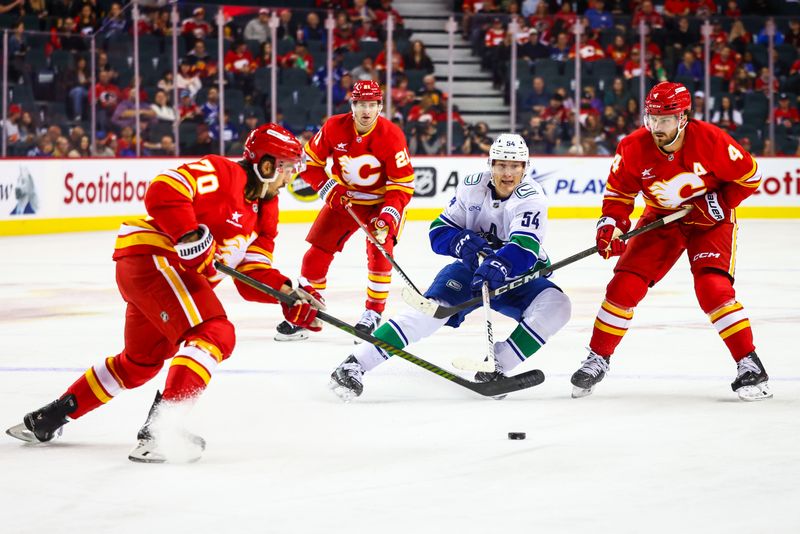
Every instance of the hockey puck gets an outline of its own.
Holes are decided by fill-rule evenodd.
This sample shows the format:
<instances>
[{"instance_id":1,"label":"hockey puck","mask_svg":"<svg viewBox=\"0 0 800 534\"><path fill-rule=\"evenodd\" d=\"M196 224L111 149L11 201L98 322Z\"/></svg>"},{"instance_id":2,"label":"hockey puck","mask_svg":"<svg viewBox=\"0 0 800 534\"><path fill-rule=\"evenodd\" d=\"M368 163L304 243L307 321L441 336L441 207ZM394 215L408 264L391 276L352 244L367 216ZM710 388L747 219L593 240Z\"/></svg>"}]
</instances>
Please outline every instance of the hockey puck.
<instances>
[{"instance_id":1,"label":"hockey puck","mask_svg":"<svg viewBox=\"0 0 800 534\"><path fill-rule=\"evenodd\" d=\"M508 435L508 439L511 440L523 440L527 437L525 432L509 432Z\"/></svg>"}]
</instances>

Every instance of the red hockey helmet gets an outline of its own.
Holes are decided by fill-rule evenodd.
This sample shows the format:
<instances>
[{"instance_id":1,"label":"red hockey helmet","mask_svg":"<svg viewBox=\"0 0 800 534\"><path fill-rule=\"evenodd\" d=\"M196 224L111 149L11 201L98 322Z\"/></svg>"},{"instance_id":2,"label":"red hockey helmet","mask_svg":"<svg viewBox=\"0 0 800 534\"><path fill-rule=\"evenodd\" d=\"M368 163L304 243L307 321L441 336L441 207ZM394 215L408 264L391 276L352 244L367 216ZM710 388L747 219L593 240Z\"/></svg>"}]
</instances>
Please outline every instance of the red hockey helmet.
<instances>
[{"instance_id":1,"label":"red hockey helmet","mask_svg":"<svg viewBox=\"0 0 800 534\"><path fill-rule=\"evenodd\" d=\"M378 83L373 80L367 80L365 81L358 81L354 83L351 94L351 102L364 101L383 101L383 93Z\"/></svg>"},{"instance_id":2,"label":"red hockey helmet","mask_svg":"<svg viewBox=\"0 0 800 534\"><path fill-rule=\"evenodd\" d=\"M651 89L645 100L645 114L656 116L663 115L678 115L691 108L692 101L690 92L683 84L665 81L659 83Z\"/></svg>"},{"instance_id":3,"label":"red hockey helmet","mask_svg":"<svg viewBox=\"0 0 800 534\"><path fill-rule=\"evenodd\" d=\"M259 164L264 156L271 156L277 160L301 161L302 153L302 146L293 134L284 128L274 123L267 123L251 131L244 144L244 159L253 164Z\"/></svg>"}]
</instances>

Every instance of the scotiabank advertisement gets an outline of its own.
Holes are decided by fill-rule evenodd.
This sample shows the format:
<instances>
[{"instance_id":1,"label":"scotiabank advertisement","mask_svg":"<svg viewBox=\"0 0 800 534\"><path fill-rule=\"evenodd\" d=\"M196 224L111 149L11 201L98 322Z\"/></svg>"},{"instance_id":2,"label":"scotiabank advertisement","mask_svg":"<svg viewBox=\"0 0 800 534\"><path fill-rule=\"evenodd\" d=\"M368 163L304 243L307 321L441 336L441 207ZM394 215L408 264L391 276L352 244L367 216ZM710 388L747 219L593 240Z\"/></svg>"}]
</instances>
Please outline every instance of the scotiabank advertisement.
<instances>
[{"instance_id":1,"label":"scotiabank advertisement","mask_svg":"<svg viewBox=\"0 0 800 534\"><path fill-rule=\"evenodd\" d=\"M149 182L164 169L174 168L188 160L173 158L144 158L140 159L21 159L0 161L0 235L86 230L114 229L125 217L144 215L143 201ZM611 158L533 157L530 176L541 183L549 197L552 217L595 217L599 211ZM433 211L442 208L453 195L459 183L468 175L487 169L487 159L480 157L417 157L413 159L416 176L415 195L408 209L408 219L429 219ZM760 189L739 208L740 217L800 217L800 158L759 158L759 164L763 178ZM321 205L312 190L298 180L281 193L282 222L311 222Z\"/></svg>"}]
</instances>

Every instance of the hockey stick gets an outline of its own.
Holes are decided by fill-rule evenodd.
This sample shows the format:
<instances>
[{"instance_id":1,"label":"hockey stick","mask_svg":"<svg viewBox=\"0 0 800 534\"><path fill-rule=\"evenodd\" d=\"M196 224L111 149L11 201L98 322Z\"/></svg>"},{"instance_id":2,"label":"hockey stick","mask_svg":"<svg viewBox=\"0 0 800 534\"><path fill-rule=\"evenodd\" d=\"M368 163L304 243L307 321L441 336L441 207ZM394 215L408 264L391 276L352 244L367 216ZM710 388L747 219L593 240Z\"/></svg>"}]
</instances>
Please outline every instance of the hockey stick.
<instances>
[{"instance_id":1,"label":"hockey stick","mask_svg":"<svg viewBox=\"0 0 800 534\"><path fill-rule=\"evenodd\" d=\"M544 268L535 269L490 292L489 297L499 296L539 277L548 275L556 270L576 262L582 259L597 253L598 249L594 246ZM408 304L424 314L440 319L446 318L459 312L477 305L481 303L483 297L476 297L456 306L447 306L439 305L434 301L427 299L423 302L419 302L413 294L407 298L404 290L401 295ZM661 227L685 216L692 208L685 208L681 210L656 220L640 228L632 230L618 237L625 242L634 237Z\"/></svg>"},{"instance_id":2,"label":"hockey stick","mask_svg":"<svg viewBox=\"0 0 800 534\"><path fill-rule=\"evenodd\" d=\"M484 360L477 361L472 358L464 356L458 356L452 360L452 365L458 369L487 372L494 372L496 368L496 362L493 337L493 331L491 317L491 311L488 282L483 282L481 290L482 301L487 332L487 339L488 345L487 355Z\"/></svg>"},{"instance_id":3,"label":"hockey stick","mask_svg":"<svg viewBox=\"0 0 800 534\"><path fill-rule=\"evenodd\" d=\"M537 369L509 377L502 376L493 381L483 383L473 382L451 373L414 355L370 335L355 329L354 327L322 311L318 311L316 315L319 319L380 348L388 353L406 360L424 369L467 389L484 396L492 397L525 389L539 385L544 381L545 377L542 371ZM218 271L225 273L257 290L267 294L280 301L292 305L297 297L287 295L240 272L216 260L214 264Z\"/></svg>"},{"instance_id":4,"label":"hockey stick","mask_svg":"<svg viewBox=\"0 0 800 534\"><path fill-rule=\"evenodd\" d=\"M425 298L393 258L369 230L363 222L353 210L350 205L345 205L346 210L367 236L367 238L382 254L390 263L392 266L398 273L403 281L407 284L409 289L417 294L413 296L417 300L415 301L426 300Z\"/></svg>"}]
</instances>

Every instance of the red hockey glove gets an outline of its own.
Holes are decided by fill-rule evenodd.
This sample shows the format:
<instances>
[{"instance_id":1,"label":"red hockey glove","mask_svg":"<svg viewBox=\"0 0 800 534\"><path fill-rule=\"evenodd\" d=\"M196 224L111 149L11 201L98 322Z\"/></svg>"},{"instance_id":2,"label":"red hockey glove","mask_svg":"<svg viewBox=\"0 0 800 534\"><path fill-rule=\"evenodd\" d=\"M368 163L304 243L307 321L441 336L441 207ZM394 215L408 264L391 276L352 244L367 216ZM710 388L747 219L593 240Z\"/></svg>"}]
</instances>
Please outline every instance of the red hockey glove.
<instances>
[{"instance_id":1,"label":"red hockey glove","mask_svg":"<svg viewBox=\"0 0 800 534\"><path fill-rule=\"evenodd\" d=\"M350 204L350 197L351 191L344 186L333 179L329 179L318 191L319 196L331 209L343 212L345 206Z\"/></svg>"},{"instance_id":2,"label":"red hockey glove","mask_svg":"<svg viewBox=\"0 0 800 534\"><path fill-rule=\"evenodd\" d=\"M619 256L625 251L627 244L618 237L622 234L622 230L617 226L617 222L612 217L603 217L598 220L597 226L596 241L598 252L603 258L608 259L613 256Z\"/></svg>"},{"instance_id":3,"label":"red hockey glove","mask_svg":"<svg viewBox=\"0 0 800 534\"><path fill-rule=\"evenodd\" d=\"M732 209L731 211L715 191L701 196L692 198L682 206L692 206L691 211L680 220L686 224L695 224L699 226L712 226L721 222L731 221Z\"/></svg>"},{"instance_id":4,"label":"red hockey glove","mask_svg":"<svg viewBox=\"0 0 800 534\"><path fill-rule=\"evenodd\" d=\"M384 244L388 238L392 239L396 238L401 216L398 210L391 206L384 206L379 215L371 220L371 230L376 239L379 243Z\"/></svg>"},{"instance_id":5,"label":"red hockey glove","mask_svg":"<svg viewBox=\"0 0 800 534\"><path fill-rule=\"evenodd\" d=\"M299 287L292 290L288 295L296 297L295 303L291 306L282 302L281 304L284 316L288 322L300 327L313 331L320 331L322 326L321 322L317 317L318 310L325 310L325 305L324 300L316 289L309 284L307 280L301 278L298 282Z\"/></svg>"},{"instance_id":6,"label":"red hockey glove","mask_svg":"<svg viewBox=\"0 0 800 534\"><path fill-rule=\"evenodd\" d=\"M188 271L193 271L206 277L210 278L216 275L217 271L214 265L214 261L217 250L217 245L207 226L201 223L197 229L182 236L174 246L176 252L184 269Z\"/></svg>"}]
</instances>

